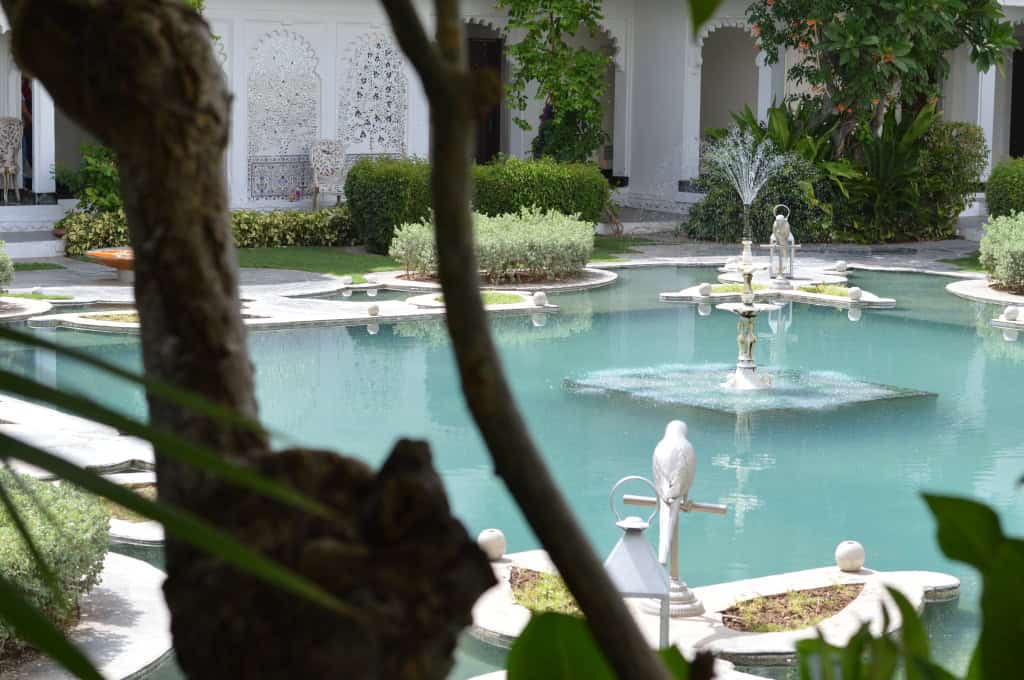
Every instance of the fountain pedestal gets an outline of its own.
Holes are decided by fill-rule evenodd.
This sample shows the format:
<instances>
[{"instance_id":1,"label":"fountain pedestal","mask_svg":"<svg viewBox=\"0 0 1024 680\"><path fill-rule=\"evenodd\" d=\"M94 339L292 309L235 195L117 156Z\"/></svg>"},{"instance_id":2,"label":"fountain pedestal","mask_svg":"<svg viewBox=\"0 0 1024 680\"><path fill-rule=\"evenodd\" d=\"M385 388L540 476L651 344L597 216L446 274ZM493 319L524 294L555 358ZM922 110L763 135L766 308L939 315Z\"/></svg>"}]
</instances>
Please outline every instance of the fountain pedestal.
<instances>
[{"instance_id":1,"label":"fountain pedestal","mask_svg":"<svg viewBox=\"0 0 1024 680\"><path fill-rule=\"evenodd\" d=\"M756 329L756 317L762 312L776 311L782 308L776 304L755 303L755 296L752 282L754 271L753 267L748 266L743 268L744 290L741 303L729 303L718 305L717 309L733 313L739 316L737 340L739 350L736 371L726 382L725 386L740 390L755 390L770 387L770 381L758 376L753 353L757 342Z\"/></svg>"}]
</instances>

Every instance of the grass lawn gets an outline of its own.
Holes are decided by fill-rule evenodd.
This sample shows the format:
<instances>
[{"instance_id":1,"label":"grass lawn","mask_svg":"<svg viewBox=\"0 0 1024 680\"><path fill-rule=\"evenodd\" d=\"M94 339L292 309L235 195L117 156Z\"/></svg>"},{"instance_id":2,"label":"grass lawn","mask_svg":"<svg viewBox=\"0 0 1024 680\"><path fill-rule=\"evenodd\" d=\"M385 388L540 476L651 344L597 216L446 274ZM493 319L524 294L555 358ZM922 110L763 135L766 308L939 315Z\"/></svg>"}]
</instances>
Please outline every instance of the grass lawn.
<instances>
[{"instance_id":1,"label":"grass lawn","mask_svg":"<svg viewBox=\"0 0 1024 680\"><path fill-rule=\"evenodd\" d=\"M715 294L724 294L743 293L745 290L745 284L716 284L712 286L712 292ZM756 292L768 289L766 284L752 284L752 290Z\"/></svg>"},{"instance_id":2,"label":"grass lawn","mask_svg":"<svg viewBox=\"0 0 1024 680\"><path fill-rule=\"evenodd\" d=\"M254 268L287 269L343 276L352 276L355 283L366 283L364 273L397 270L402 268L398 261L390 257L370 254L353 253L339 248L317 247L290 247L286 248L258 248L242 249L238 250L241 267Z\"/></svg>"},{"instance_id":3,"label":"grass lawn","mask_svg":"<svg viewBox=\"0 0 1024 680\"><path fill-rule=\"evenodd\" d=\"M837 297L849 297L849 289L845 286L823 284L813 286L801 287L800 290L806 292L815 294L832 296Z\"/></svg>"},{"instance_id":4,"label":"grass lawn","mask_svg":"<svg viewBox=\"0 0 1024 680\"><path fill-rule=\"evenodd\" d=\"M980 253L976 252L966 257L951 259L942 259L937 261L955 266L959 269L964 271L979 272L985 271L981 264L979 259Z\"/></svg>"},{"instance_id":5,"label":"grass lawn","mask_svg":"<svg viewBox=\"0 0 1024 680\"><path fill-rule=\"evenodd\" d=\"M595 239L595 248L591 260L596 262L605 261L612 261L620 259L617 255L630 254L639 254L635 246L655 244L655 242L647 239L624 236L617 236L597 235Z\"/></svg>"},{"instance_id":6,"label":"grass lawn","mask_svg":"<svg viewBox=\"0 0 1024 680\"><path fill-rule=\"evenodd\" d=\"M581 611L567 587L558 575L538 572L517 567L513 567L510 581L515 601L520 605L533 612L553 612L570 615L581 616Z\"/></svg>"},{"instance_id":7,"label":"grass lawn","mask_svg":"<svg viewBox=\"0 0 1024 680\"><path fill-rule=\"evenodd\" d=\"M51 301L66 301L74 299L70 296L58 295L50 295L39 293L2 293L0 296L4 297L21 299Z\"/></svg>"},{"instance_id":8,"label":"grass lawn","mask_svg":"<svg viewBox=\"0 0 1024 680\"><path fill-rule=\"evenodd\" d=\"M526 301L521 295L491 291L486 291L482 294L484 305L502 305L519 304ZM434 299L439 303L444 303L444 296L438 296Z\"/></svg>"},{"instance_id":9,"label":"grass lawn","mask_svg":"<svg viewBox=\"0 0 1024 680\"><path fill-rule=\"evenodd\" d=\"M49 270L62 270L66 268L61 265L41 262L24 262L20 263L14 263L14 268L16 272L46 271Z\"/></svg>"}]
</instances>

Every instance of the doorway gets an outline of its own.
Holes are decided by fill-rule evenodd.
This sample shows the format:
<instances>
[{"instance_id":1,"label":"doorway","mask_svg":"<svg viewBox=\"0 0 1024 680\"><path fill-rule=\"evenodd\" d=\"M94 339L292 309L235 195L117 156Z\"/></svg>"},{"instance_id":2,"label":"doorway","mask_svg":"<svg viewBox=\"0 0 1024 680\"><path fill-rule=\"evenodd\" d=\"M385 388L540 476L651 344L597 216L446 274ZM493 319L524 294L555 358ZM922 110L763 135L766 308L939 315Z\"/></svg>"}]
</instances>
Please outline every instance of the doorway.
<instances>
[{"instance_id":1,"label":"doorway","mask_svg":"<svg viewBox=\"0 0 1024 680\"><path fill-rule=\"evenodd\" d=\"M1010 119L1010 144L1009 153L1011 157L1017 158L1024 157L1024 50L1017 50L1013 52L1011 94Z\"/></svg>"},{"instance_id":2,"label":"doorway","mask_svg":"<svg viewBox=\"0 0 1024 680\"><path fill-rule=\"evenodd\" d=\"M483 164L492 161L502 150L502 102L499 102L478 120L476 146L476 163ZM504 56L504 43L500 36L484 36L471 34L468 38L468 47L469 63L472 70L490 69L496 72L499 78L502 79Z\"/></svg>"}]
</instances>

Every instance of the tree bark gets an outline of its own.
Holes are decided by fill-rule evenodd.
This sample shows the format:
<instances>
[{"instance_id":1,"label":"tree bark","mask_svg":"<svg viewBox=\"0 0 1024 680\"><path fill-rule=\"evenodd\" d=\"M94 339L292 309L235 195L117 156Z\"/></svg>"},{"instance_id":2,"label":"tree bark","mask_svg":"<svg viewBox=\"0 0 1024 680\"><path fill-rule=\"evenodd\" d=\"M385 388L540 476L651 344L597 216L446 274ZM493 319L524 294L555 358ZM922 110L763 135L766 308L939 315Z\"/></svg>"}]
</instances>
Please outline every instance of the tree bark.
<instances>
[{"instance_id":1,"label":"tree bark","mask_svg":"<svg viewBox=\"0 0 1024 680\"><path fill-rule=\"evenodd\" d=\"M479 288L479 271L475 254L471 208L473 140L478 109L486 110L500 93L500 86L489 73L468 71L464 62L462 21L457 0L436 0L436 45L431 44L409 0L382 0L400 45L421 75L430 104L432 141L431 149L433 206L441 282L446 302L448 323L467 403L492 455L497 473L504 481L583 610L595 638L619 678L667 679L668 675L634 621L556 485L515 404L495 348Z\"/></svg>"},{"instance_id":2,"label":"tree bark","mask_svg":"<svg viewBox=\"0 0 1024 680\"><path fill-rule=\"evenodd\" d=\"M193 678L334 677L341 672L352 678L444 678L450 667L457 634L469 622L472 603L494 581L488 563L452 515L426 445L402 441L378 475L360 463L328 452L292 451L273 456L267 437L149 396L152 421L289 484L337 511L334 519L313 518L200 473L156 451L160 499L197 513L353 604L365 615L347 620L244 576L171 536L167 540L165 593L171 612L175 647L181 667ZM136 271L135 296L140 315L143 361L147 374L191 390L253 419L257 414L253 377L240 310L237 263L233 245L224 159L230 126L230 96L204 20L178 0L1 0L12 25L13 53L24 71L40 79L63 110L117 152Z\"/></svg>"}]
</instances>

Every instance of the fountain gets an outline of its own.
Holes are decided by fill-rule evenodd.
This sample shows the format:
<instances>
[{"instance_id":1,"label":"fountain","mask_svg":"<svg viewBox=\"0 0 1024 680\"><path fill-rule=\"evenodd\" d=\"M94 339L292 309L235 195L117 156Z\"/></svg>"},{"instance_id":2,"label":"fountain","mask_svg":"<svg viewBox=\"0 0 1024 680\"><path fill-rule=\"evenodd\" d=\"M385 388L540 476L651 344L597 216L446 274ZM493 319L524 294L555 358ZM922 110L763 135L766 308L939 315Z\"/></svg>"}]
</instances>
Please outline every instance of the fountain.
<instances>
[{"instance_id":1,"label":"fountain","mask_svg":"<svg viewBox=\"0 0 1024 680\"><path fill-rule=\"evenodd\" d=\"M779 153L770 139L757 143L752 134L733 125L724 139L711 145L704 154L704 160L709 167L722 174L738 193L743 206L743 248L740 264L744 267L753 266L753 234L750 219L750 208L765 184L782 169L786 161L785 156Z\"/></svg>"},{"instance_id":2,"label":"fountain","mask_svg":"<svg viewBox=\"0 0 1024 680\"><path fill-rule=\"evenodd\" d=\"M742 270L744 288L740 303L726 303L718 305L718 309L736 314L739 318L737 339L739 348L738 362L735 372L726 381L725 386L733 389L744 390L755 390L769 387L771 383L769 376L757 376L757 368L754 356L754 349L757 343L756 328L756 318L762 312L778 311L781 307L775 304L765 303L756 303L752 284L754 270L752 266L745 266Z\"/></svg>"}]
</instances>

